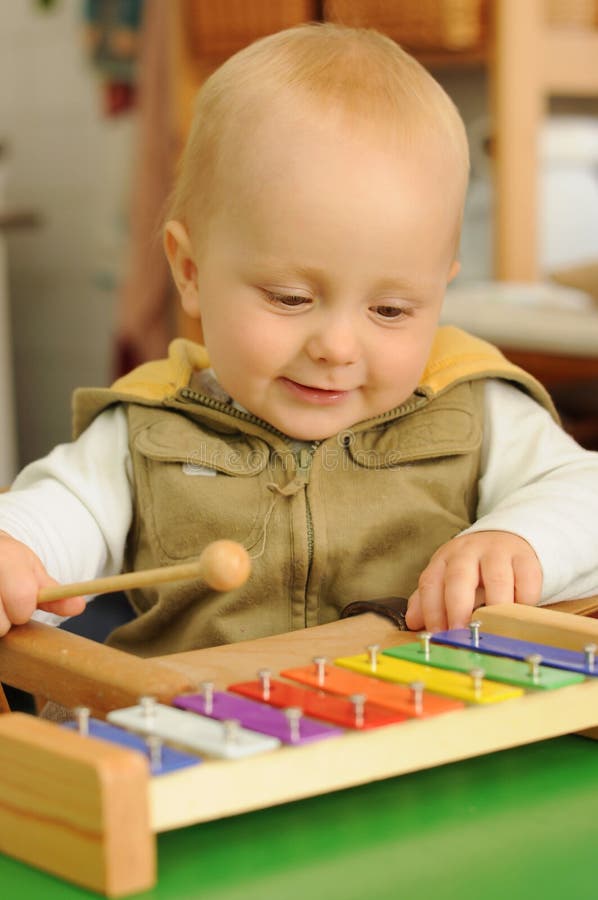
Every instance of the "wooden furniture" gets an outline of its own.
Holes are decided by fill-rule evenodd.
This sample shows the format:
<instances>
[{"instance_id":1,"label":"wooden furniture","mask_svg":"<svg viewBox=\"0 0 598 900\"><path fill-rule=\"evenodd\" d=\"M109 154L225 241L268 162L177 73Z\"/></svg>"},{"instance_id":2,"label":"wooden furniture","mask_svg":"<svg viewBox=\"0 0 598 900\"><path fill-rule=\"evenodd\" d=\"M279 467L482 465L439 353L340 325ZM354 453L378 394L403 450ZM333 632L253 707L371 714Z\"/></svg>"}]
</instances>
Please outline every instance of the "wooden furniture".
<instances>
[{"instance_id":1,"label":"wooden furniture","mask_svg":"<svg viewBox=\"0 0 598 900\"><path fill-rule=\"evenodd\" d=\"M538 263L538 146L540 129L548 108L549 98L557 96L598 97L598 16L588 28L565 20L556 25L554 15L551 22L549 0L494 0L492 6L494 15L493 42L489 59L494 129L495 227L495 275L499 280L536 281L541 275Z\"/></svg>"},{"instance_id":2,"label":"wooden furniture","mask_svg":"<svg viewBox=\"0 0 598 900\"><path fill-rule=\"evenodd\" d=\"M94 890L117 896L151 887L155 876L155 833L394 776L598 725L598 678L552 692L537 691L499 705L464 709L445 715L345 735L319 743L287 748L233 763L209 762L160 777L149 777L146 761L139 754L64 730L55 724L17 713L0 716L0 850ZM232 646L175 655L158 661L140 660L33 623L11 631L0 643L0 679L52 694L59 701L71 703L81 693L98 712L115 707L115 697L109 693L122 678L120 703L141 687L165 700L198 680L213 680L218 687L254 675L256 669L266 664L275 672L291 665L309 665L314 655L334 656L361 652L372 640L384 647L414 639L412 635L397 632L390 623L371 614L321 627ZM580 650L591 640L598 641L598 621L548 610L509 606L477 611L483 630Z\"/></svg>"},{"instance_id":3,"label":"wooden furniture","mask_svg":"<svg viewBox=\"0 0 598 900\"><path fill-rule=\"evenodd\" d=\"M532 886L544 900L562 900L566 897L591 897L596 885L595 812L598 802L598 770L593 742L569 735L281 806L190 827L158 835L159 884L141 897L145 900L200 900L304 900L311 897L332 900L397 900L397 896L459 900L483 893L484 900L527 897ZM97 900L97 895L0 854L0 882L5 896L65 900Z\"/></svg>"},{"instance_id":4,"label":"wooden furniture","mask_svg":"<svg viewBox=\"0 0 598 900\"><path fill-rule=\"evenodd\" d=\"M492 24L488 59L493 127L494 229L494 275L497 280L533 282L543 278L539 263L539 215L538 184L540 131L552 97L598 97L598 4L590 0L581 4L540 0L490 0ZM524 350L500 346L507 357L536 376L552 394L566 429L587 449L598 449L598 346L593 357ZM598 260L598 237L595 254Z\"/></svg>"},{"instance_id":5,"label":"wooden furniture","mask_svg":"<svg viewBox=\"0 0 598 900\"><path fill-rule=\"evenodd\" d=\"M549 391L560 414L564 428L583 446L592 450L598 450L598 347L596 356L592 357L585 356L581 357L552 353L545 353L517 348L501 347L507 358L535 376Z\"/></svg>"}]
</instances>

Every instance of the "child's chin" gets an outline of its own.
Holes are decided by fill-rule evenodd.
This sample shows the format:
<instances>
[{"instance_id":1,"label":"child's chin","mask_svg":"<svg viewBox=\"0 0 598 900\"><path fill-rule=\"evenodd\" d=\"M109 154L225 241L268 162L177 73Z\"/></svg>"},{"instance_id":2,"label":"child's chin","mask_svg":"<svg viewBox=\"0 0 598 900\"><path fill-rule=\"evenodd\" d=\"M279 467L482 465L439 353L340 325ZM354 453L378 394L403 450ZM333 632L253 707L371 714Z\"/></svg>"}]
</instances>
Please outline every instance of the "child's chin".
<instances>
[{"instance_id":1,"label":"child's chin","mask_svg":"<svg viewBox=\"0 0 598 900\"><path fill-rule=\"evenodd\" d=\"M294 429L284 431L291 439L306 442L320 442L332 437L348 429L332 427L328 429Z\"/></svg>"}]
</instances>

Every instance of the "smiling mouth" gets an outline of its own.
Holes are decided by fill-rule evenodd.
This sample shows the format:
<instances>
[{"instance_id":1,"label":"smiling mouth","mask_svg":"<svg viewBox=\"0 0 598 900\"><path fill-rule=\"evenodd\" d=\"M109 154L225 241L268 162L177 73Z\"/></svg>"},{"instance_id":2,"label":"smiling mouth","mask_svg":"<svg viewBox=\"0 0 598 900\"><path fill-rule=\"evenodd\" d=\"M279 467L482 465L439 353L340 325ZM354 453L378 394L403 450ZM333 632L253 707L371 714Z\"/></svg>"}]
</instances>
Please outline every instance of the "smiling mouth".
<instances>
[{"instance_id":1,"label":"smiling mouth","mask_svg":"<svg viewBox=\"0 0 598 900\"><path fill-rule=\"evenodd\" d=\"M279 380L292 394L304 400L317 404L332 404L341 400L348 395L350 391L337 389L333 390L315 387L299 383L282 376Z\"/></svg>"}]
</instances>

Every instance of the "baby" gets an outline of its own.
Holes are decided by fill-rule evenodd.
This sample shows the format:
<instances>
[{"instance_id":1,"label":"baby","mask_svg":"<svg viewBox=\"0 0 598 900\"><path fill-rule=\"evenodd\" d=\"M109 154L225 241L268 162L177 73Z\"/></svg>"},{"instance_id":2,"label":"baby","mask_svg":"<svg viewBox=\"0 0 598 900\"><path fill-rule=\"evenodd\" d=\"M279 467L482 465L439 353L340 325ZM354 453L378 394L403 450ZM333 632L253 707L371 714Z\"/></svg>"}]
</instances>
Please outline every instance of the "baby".
<instances>
[{"instance_id":1,"label":"baby","mask_svg":"<svg viewBox=\"0 0 598 900\"><path fill-rule=\"evenodd\" d=\"M24 470L0 503L0 634L31 617L41 586L195 559L210 540L229 537L245 545L254 561L247 585L221 595L198 583L169 584L130 592L135 618L113 631L110 644L144 656L252 638L332 621L352 602L391 596L409 597L408 627L434 630L463 625L478 604L538 603L598 592L598 456L580 448L556 423L552 403L540 385L484 342L438 323L446 287L458 270L459 235L468 175L468 148L463 124L452 102L430 74L382 34L325 24L300 26L262 39L230 59L202 86L165 229L166 251L185 312L201 321L204 346L176 339L166 360L144 365L108 389L80 390L75 395L75 440ZM85 601L79 598L46 606L62 616L80 612Z\"/></svg>"}]
</instances>

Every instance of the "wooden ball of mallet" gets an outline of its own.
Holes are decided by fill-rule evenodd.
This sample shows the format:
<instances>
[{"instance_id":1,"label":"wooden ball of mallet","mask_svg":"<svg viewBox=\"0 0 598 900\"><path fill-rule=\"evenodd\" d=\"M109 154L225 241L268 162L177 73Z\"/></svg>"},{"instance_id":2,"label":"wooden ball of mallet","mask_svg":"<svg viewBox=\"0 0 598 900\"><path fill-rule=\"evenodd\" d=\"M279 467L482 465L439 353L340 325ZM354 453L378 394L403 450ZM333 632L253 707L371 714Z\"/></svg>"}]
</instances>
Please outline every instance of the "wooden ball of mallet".
<instances>
[{"instance_id":1,"label":"wooden ball of mallet","mask_svg":"<svg viewBox=\"0 0 598 900\"><path fill-rule=\"evenodd\" d=\"M204 549L199 558L198 563L201 577L214 589L220 591L229 591L237 588L244 584L250 574L251 562L246 549L234 541L222 539L212 542Z\"/></svg>"}]
</instances>

